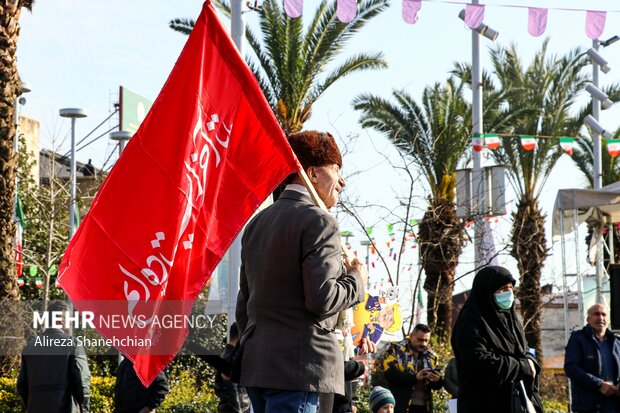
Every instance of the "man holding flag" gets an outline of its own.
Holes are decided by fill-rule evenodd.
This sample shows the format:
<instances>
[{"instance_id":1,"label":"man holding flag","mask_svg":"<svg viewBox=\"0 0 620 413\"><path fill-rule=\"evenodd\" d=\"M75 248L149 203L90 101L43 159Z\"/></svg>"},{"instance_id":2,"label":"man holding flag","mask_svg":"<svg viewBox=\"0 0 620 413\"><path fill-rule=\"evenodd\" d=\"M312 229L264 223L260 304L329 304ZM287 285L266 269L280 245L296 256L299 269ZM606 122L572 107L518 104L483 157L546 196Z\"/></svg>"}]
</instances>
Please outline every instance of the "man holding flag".
<instances>
[{"instance_id":1,"label":"man holding flag","mask_svg":"<svg viewBox=\"0 0 620 413\"><path fill-rule=\"evenodd\" d=\"M141 382L147 387L178 352L188 333L187 325L164 328L154 322L167 316L188 315L196 298L203 290L213 271L243 226L267 196L288 176L301 168L259 86L251 71L239 54L210 3L206 1L189 38L167 81L145 119L102 186L66 251L59 272L59 283L80 312L92 311L96 330L130 359ZM118 318L135 321L119 327L110 321Z\"/></svg>"},{"instance_id":2,"label":"man holding flag","mask_svg":"<svg viewBox=\"0 0 620 413\"><path fill-rule=\"evenodd\" d=\"M338 223L328 212L314 205L308 191L297 174L291 174L285 182L287 186L275 203L258 214L245 229L242 241L242 262L236 316L242 337L239 351L241 355L240 384L247 387L255 412L316 412L320 393L344 394L344 375L342 350L334 334L338 313L362 301L367 277L367 268L355 258L352 262L343 262ZM310 131L289 135L289 143L297 156L313 188L328 209L334 206L345 183L340 174L342 158L334 139L330 134ZM331 406L321 406L321 411L331 410Z\"/></svg>"}]
</instances>

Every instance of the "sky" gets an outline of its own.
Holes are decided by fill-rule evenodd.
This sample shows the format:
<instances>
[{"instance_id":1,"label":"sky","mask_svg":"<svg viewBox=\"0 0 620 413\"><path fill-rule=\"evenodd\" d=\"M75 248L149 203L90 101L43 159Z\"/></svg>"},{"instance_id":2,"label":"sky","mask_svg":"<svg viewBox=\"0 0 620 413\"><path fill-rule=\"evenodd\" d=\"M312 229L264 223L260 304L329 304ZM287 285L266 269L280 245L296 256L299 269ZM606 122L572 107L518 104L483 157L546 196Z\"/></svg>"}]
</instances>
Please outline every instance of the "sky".
<instances>
[{"instance_id":1,"label":"sky","mask_svg":"<svg viewBox=\"0 0 620 413\"><path fill-rule=\"evenodd\" d=\"M69 150L70 121L58 116L59 108L78 107L88 111L88 118L78 120L76 134L78 141L103 121L105 126L90 138L114 127L117 117L105 122L118 98L120 84L153 101L164 83L185 43L186 37L167 28L169 20L176 17L198 17L202 1L121 0L48 0L35 3L32 13L24 10L20 20L21 32L18 44L18 67L21 78L32 87L20 112L41 122L41 146L63 153ZM340 60L359 52L383 50L389 69L354 74L334 85L315 105L307 129L330 130L346 148L344 173L348 180L347 197L362 205L376 204L392 208L408 188L402 176L392 168L389 161L398 161L399 155L381 135L358 126L359 114L352 109L351 102L358 94L368 92L387 97L393 89L403 89L415 96L420 96L425 86L445 81L454 62L471 62L471 32L456 15L465 6L456 2L423 1L419 21L411 26L401 19L401 1L393 1L388 10L365 26L345 50ZM609 10L602 40L620 33L620 4L613 0L488 0L484 21L501 33L495 44L504 45L515 44L526 64L541 46L545 37L550 38L549 49L554 54L563 54L576 47L586 49L592 45L585 33L585 11L559 10L555 8ZM586 181L575 169L568 156L564 154L540 196L543 209L549 218L558 188L585 187ZM106 135L77 154L78 161L109 167L116 159L114 144ZM547 32L537 39L527 34L527 8L507 6L549 7ZM620 81L620 42L601 51L612 69L608 74L600 74L601 86ZM559 248L556 244L544 270L544 281L556 282L560 271ZM508 236L510 219L508 215L491 222L499 250ZM620 123L620 104L602 113L601 122L608 130L616 130ZM473 269L473 249L468 246L462 258L458 274L466 274ZM426 193L421 180L416 186L417 201L414 216L421 219ZM350 241L359 250L360 231L351 220L342 217L342 228L354 231L358 235ZM489 68L488 49L493 43L481 38L481 67ZM365 223L376 224L380 213L376 208L363 213ZM505 254L499 256L500 263L516 271L515 261ZM303 19L313 14L315 1L305 0ZM471 282L470 276L462 278L456 286L457 291L468 288ZM257 13L249 12L246 16L249 27L256 27ZM382 224L377 224L377 238L383 241L387 236ZM406 258L415 264L415 251L411 248ZM589 96L585 93L580 104L585 105ZM484 159L483 166L492 163L490 159ZM512 203L507 210L515 210ZM547 233L552 231L548 222Z\"/></svg>"}]
</instances>

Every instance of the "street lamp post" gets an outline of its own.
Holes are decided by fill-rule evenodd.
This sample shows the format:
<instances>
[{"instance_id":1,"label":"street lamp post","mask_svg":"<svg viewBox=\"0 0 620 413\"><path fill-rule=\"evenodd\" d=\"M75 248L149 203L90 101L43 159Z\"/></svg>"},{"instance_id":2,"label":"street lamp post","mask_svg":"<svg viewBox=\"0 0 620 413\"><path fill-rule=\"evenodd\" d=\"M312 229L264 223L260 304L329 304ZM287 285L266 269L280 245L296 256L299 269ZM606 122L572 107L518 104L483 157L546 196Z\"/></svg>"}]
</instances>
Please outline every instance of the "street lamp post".
<instances>
[{"instance_id":1,"label":"street lamp post","mask_svg":"<svg viewBox=\"0 0 620 413\"><path fill-rule=\"evenodd\" d=\"M70 178L70 194L69 221L69 238L72 238L76 230L76 160L75 153L76 149L75 134L75 124L77 118L83 118L87 116L86 111L80 108L64 108L59 110L59 116L71 119L71 155Z\"/></svg>"},{"instance_id":2,"label":"street lamp post","mask_svg":"<svg viewBox=\"0 0 620 413\"><path fill-rule=\"evenodd\" d=\"M483 109L481 76L480 69L480 54L479 33L472 29L472 139L473 177L472 175L473 193L474 229L475 269L477 269L482 257L480 248L483 234L482 231L482 220L480 214L483 194L481 192L482 186L481 152L473 149L475 144L474 140L482 138L483 129L483 120L482 111ZM472 4L478 4L478 0L472 0Z\"/></svg>"},{"instance_id":3,"label":"street lamp post","mask_svg":"<svg viewBox=\"0 0 620 413\"><path fill-rule=\"evenodd\" d=\"M481 250L483 233L482 207L484 199L484 181L483 172L481 164L481 151L474 150L474 145L477 145L483 137L483 114L482 83L480 65L480 34L493 41L496 39L499 33L482 22L479 26L472 30L472 138L473 160L472 183L473 188L472 199L472 213L475 225L474 230L475 269L479 266L482 261L483 255ZM465 9L458 14L460 18L465 20ZM479 4L479 0L472 0L473 5Z\"/></svg>"},{"instance_id":4,"label":"street lamp post","mask_svg":"<svg viewBox=\"0 0 620 413\"><path fill-rule=\"evenodd\" d=\"M19 105L25 104L25 99L22 95L31 91L30 85L26 82L21 81L21 91L20 95L17 100L16 98L14 110L15 124L15 130L14 145L13 149L16 156L18 155L19 147ZM15 192L14 199L15 217L17 217L18 199L18 191L19 179L16 173L15 180Z\"/></svg>"},{"instance_id":5,"label":"street lamp post","mask_svg":"<svg viewBox=\"0 0 620 413\"><path fill-rule=\"evenodd\" d=\"M133 135L130 131L124 131L120 130L122 131L118 131L112 132L110 134L110 139L118 142L119 155L119 159L124 150L126 143Z\"/></svg>"},{"instance_id":6,"label":"street lamp post","mask_svg":"<svg viewBox=\"0 0 620 413\"><path fill-rule=\"evenodd\" d=\"M585 89L592 95L592 116L588 115L584 122L591 127L593 147L593 189L597 190L602 187L602 170L601 135L606 138L612 137L610 132L604 130L598 122L600 117L601 102L604 108L609 108L614 103L609 100L606 94L599 89L599 72L601 69L604 73L608 73L610 69L605 60L598 54L599 46L606 47L620 39L617 35L611 38L602 42L597 39L592 40L592 48L586 52L592 63L592 84ZM600 303L604 303L603 288L603 259L604 261L603 249L604 245L602 232L603 227L602 224L597 235L596 266L596 300Z\"/></svg>"}]
</instances>

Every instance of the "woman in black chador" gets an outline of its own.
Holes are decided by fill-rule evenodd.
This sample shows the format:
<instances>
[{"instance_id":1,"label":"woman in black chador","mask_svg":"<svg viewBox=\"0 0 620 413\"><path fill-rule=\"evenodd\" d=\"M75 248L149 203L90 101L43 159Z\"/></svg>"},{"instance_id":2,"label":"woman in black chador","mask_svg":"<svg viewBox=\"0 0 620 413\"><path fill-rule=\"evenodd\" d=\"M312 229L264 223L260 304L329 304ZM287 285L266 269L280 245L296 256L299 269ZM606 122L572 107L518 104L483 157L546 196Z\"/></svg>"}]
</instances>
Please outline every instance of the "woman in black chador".
<instances>
[{"instance_id":1,"label":"woman in black chador","mask_svg":"<svg viewBox=\"0 0 620 413\"><path fill-rule=\"evenodd\" d=\"M507 269L497 266L488 266L479 271L475 277L470 295L459 315L455 325L452 337L452 346L456 358L459 384L458 413L510 413L512 409L513 388L522 380L527 393L537 413L543 412L542 405L538 392L540 368L534 357L529 353L522 325L515 314L513 288L516 281Z\"/></svg>"}]
</instances>

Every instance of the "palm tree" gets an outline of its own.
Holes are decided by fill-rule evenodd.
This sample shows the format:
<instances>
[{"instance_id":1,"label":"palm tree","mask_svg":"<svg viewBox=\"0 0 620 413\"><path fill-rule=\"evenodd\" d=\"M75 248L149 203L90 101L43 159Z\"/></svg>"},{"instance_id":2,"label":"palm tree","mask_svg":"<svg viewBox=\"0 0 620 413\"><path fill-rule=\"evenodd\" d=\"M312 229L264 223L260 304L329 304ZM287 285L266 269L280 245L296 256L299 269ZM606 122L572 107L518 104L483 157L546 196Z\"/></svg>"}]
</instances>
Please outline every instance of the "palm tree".
<instances>
[{"instance_id":1,"label":"palm tree","mask_svg":"<svg viewBox=\"0 0 620 413\"><path fill-rule=\"evenodd\" d=\"M421 106L405 91L393 91L393 101L368 94L359 95L353 103L355 109L362 112L360 122L363 127L375 129L388 137L398 150L408 156L421 171L430 189L429 204L419 228L418 239L422 264L426 274L424 287L428 294L428 322L441 335L449 335L451 324L452 298L454 274L463 246L463 224L457 217L454 203L456 178L455 171L458 163L470 143L469 127L471 116L470 107L463 98L462 84L450 77L444 85L437 83L424 89Z\"/></svg>"},{"instance_id":2,"label":"palm tree","mask_svg":"<svg viewBox=\"0 0 620 413\"><path fill-rule=\"evenodd\" d=\"M286 15L278 0L264 0L259 16L260 38L249 28L246 29L246 38L256 58L250 58L248 63L260 85L263 92L285 132L290 133L300 131L306 121L310 118L313 105L332 84L348 75L357 71L388 67L381 52L363 52L348 58L325 75L324 71L340 54L351 38L374 17L387 8L390 0L364 0L360 2L357 16L349 23L342 23L337 20L335 1L323 0L318 7L309 26L304 30L302 18L292 19ZM171 28L184 33L189 33L194 23L189 19L175 19L170 22ZM230 17L230 6L226 0L212 0L226 14Z\"/></svg>"},{"instance_id":3,"label":"palm tree","mask_svg":"<svg viewBox=\"0 0 620 413\"><path fill-rule=\"evenodd\" d=\"M17 282L13 244L15 232L14 213L15 182L18 158L13 149L15 136L14 117L15 102L21 90L21 84L17 69L16 56L17 42L19 34L19 20L23 6L31 11L33 0L0 0L0 49L2 53L0 60L0 204L0 302L7 300L12 301L19 301L19 288ZM3 355L0 359L0 375L7 373L14 366L15 358ZM14 348L18 343L13 339L11 342L1 342L0 346L8 351L3 354L18 354L13 352Z\"/></svg>"},{"instance_id":4,"label":"palm tree","mask_svg":"<svg viewBox=\"0 0 620 413\"><path fill-rule=\"evenodd\" d=\"M489 132L506 133L514 135L503 138L501 148L493 152L498 163L508 165L509 178L518 198L517 210L513 215L513 224L511 234L511 255L516 259L520 275L520 283L517 293L520 302L526 335L529 345L537 350L538 359L542 360L541 332L540 328L542 304L540 281L542 268L548 253L544 227L545 219L538 202L541 191L552 169L562 152L556 139L538 139L536 148L530 151L523 149L517 135L568 136L577 136L583 121L581 115L573 116L570 112L578 95L585 87L588 79L581 73L587 62L581 50L575 49L563 56L547 56L548 41L545 41L529 66L525 68L517 54L515 46L499 46L491 51L491 58L496 78L499 83L497 87L491 82L485 86L493 90L502 90L506 92L496 114L500 117L513 115L509 128L489 128ZM455 73L465 74L460 65L455 69ZM489 119L484 126L493 124L493 119Z\"/></svg>"}]
</instances>

